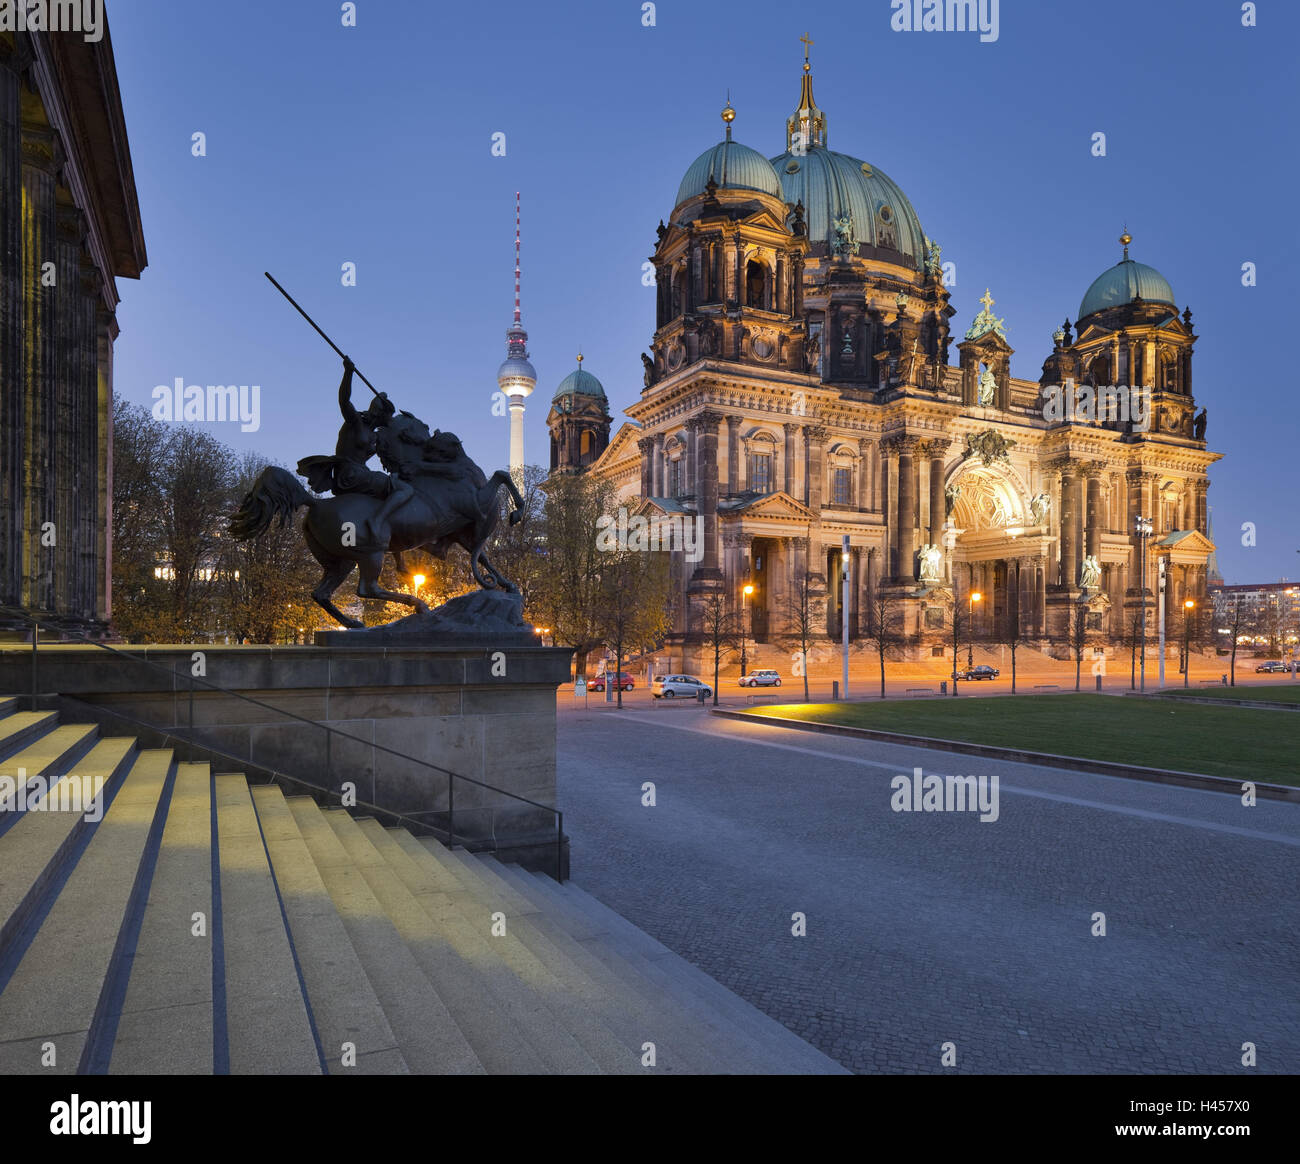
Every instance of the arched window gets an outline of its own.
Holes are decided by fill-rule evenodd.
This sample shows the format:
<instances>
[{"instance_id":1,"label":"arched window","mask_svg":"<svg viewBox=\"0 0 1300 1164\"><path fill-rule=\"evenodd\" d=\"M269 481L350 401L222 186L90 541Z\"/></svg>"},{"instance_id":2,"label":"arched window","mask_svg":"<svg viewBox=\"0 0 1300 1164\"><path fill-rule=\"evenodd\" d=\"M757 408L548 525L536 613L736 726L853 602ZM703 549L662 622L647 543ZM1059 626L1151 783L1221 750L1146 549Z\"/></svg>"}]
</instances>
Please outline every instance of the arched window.
<instances>
[{"instance_id":1,"label":"arched window","mask_svg":"<svg viewBox=\"0 0 1300 1164\"><path fill-rule=\"evenodd\" d=\"M585 459L592 452L594 443L593 435L589 430L585 430L581 433L580 444L580 456Z\"/></svg>"},{"instance_id":2,"label":"arched window","mask_svg":"<svg viewBox=\"0 0 1300 1164\"><path fill-rule=\"evenodd\" d=\"M762 264L756 261L750 261L746 268L746 303L748 307L763 309L767 307L765 300L766 282L766 271Z\"/></svg>"}]
</instances>

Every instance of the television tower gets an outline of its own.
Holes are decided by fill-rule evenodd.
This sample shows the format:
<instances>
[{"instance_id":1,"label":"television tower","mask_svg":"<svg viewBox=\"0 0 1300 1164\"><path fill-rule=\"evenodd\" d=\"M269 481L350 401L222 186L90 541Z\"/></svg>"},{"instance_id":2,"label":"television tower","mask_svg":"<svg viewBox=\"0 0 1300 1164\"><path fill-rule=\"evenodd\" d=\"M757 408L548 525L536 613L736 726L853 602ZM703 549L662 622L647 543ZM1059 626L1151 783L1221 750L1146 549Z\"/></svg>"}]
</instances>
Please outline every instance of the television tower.
<instances>
[{"instance_id":1,"label":"television tower","mask_svg":"<svg viewBox=\"0 0 1300 1164\"><path fill-rule=\"evenodd\" d=\"M508 398L510 421L509 470L517 485L522 486L524 459L524 438L523 427L525 400L534 390L536 383L536 371L528 359L526 331L522 328L520 300L520 195L516 192L515 275L515 292L513 322L507 332L507 358L498 371L499 390Z\"/></svg>"}]
</instances>

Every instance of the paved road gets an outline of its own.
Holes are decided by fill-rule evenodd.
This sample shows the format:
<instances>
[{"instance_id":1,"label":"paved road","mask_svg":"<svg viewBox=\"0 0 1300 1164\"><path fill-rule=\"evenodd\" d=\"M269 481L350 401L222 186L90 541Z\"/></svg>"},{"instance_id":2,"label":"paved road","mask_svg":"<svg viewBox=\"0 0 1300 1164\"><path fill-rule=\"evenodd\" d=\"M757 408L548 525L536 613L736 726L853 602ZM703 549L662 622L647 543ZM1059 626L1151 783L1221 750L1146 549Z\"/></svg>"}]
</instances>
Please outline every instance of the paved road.
<instances>
[{"instance_id":1,"label":"paved road","mask_svg":"<svg viewBox=\"0 0 1300 1164\"><path fill-rule=\"evenodd\" d=\"M941 1043L954 1042L960 1072L1240 1073L1243 1042L1256 1044L1259 1072L1300 1072L1300 1004L1297 999L1300 806L1266 801L1245 809L1236 797L728 721L694 708L582 711L559 701L559 799L572 840L573 880L855 1072L941 1072ZM924 773L999 776L999 820L987 823L962 813L894 813L890 807L890 778L920 765ZM641 807L643 781L655 782L657 807ZM793 913L807 915L807 937L791 936ZM1106 914L1107 937L1092 937L1092 916Z\"/></svg>"}]
</instances>

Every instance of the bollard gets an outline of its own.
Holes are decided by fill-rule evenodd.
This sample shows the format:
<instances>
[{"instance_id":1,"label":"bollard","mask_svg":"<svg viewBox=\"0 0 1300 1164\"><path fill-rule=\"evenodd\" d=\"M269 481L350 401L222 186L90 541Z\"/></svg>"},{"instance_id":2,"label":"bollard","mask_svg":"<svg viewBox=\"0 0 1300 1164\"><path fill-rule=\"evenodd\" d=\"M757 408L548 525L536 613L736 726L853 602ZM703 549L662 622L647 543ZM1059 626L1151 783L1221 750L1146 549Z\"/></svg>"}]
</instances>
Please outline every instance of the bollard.
<instances>
[{"instance_id":1,"label":"bollard","mask_svg":"<svg viewBox=\"0 0 1300 1164\"><path fill-rule=\"evenodd\" d=\"M1102 691L1102 676L1099 674L1095 676L1095 689L1098 693Z\"/></svg>"},{"instance_id":2,"label":"bollard","mask_svg":"<svg viewBox=\"0 0 1300 1164\"><path fill-rule=\"evenodd\" d=\"M839 690L840 686L838 680L832 680L832 701L839 701Z\"/></svg>"},{"instance_id":3,"label":"bollard","mask_svg":"<svg viewBox=\"0 0 1300 1164\"><path fill-rule=\"evenodd\" d=\"M941 695L947 696L948 691L948 685L947 680L943 680L945 681L941 681Z\"/></svg>"},{"instance_id":4,"label":"bollard","mask_svg":"<svg viewBox=\"0 0 1300 1164\"><path fill-rule=\"evenodd\" d=\"M703 705L706 699L705 692L702 687L697 693L697 700L699 704Z\"/></svg>"}]
</instances>

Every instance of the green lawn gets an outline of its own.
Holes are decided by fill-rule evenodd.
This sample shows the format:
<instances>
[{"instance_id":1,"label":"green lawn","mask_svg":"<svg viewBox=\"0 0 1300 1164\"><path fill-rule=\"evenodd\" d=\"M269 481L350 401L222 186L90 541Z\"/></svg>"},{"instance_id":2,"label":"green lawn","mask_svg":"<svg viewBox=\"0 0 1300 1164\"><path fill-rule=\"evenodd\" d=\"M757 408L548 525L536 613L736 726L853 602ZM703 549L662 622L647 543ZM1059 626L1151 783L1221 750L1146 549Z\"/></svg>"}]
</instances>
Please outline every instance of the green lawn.
<instances>
[{"instance_id":1,"label":"green lawn","mask_svg":"<svg viewBox=\"0 0 1300 1164\"><path fill-rule=\"evenodd\" d=\"M1161 693L1176 698L1195 697L1234 700L1300 704L1300 685L1289 681L1269 686L1207 687L1199 690L1191 689Z\"/></svg>"},{"instance_id":2,"label":"green lawn","mask_svg":"<svg viewBox=\"0 0 1300 1164\"><path fill-rule=\"evenodd\" d=\"M846 725L919 736L956 740L1279 784L1300 785L1300 718L1278 711L1186 704L1171 707L1167 702L1090 694L1067 694L989 698L905 700L872 703L774 705L749 712L757 718L790 719Z\"/></svg>"}]
</instances>

